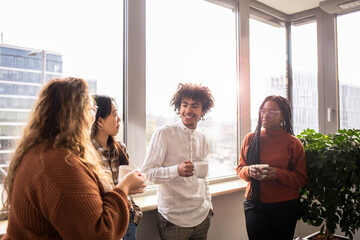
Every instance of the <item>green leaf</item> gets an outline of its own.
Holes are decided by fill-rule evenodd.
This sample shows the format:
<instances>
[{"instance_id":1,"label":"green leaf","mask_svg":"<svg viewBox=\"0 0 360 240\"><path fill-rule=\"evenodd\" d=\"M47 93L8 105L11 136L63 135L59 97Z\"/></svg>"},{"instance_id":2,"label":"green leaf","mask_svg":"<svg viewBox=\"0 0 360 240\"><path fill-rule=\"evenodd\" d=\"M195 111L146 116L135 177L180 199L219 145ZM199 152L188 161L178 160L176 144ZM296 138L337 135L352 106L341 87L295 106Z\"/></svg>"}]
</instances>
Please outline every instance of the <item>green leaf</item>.
<instances>
[{"instance_id":1,"label":"green leaf","mask_svg":"<svg viewBox=\"0 0 360 240\"><path fill-rule=\"evenodd\" d=\"M304 147L308 170L309 182L307 186L299 190L301 202L301 220L313 226L321 226L322 233L325 228L331 233L335 232L337 226L350 238L360 227L360 129L343 129L334 134L325 135L318 133L311 129L307 129L297 136L302 143Z\"/></svg>"}]
</instances>

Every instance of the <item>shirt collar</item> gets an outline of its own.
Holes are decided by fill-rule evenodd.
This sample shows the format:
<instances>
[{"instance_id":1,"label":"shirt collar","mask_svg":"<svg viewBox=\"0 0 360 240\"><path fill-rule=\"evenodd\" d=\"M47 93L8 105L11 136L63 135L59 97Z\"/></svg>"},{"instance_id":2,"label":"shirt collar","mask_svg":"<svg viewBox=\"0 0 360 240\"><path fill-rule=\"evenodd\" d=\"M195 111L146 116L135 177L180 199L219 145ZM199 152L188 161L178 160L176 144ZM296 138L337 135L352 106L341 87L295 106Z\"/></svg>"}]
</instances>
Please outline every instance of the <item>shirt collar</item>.
<instances>
[{"instance_id":1,"label":"shirt collar","mask_svg":"<svg viewBox=\"0 0 360 240\"><path fill-rule=\"evenodd\" d=\"M113 146L111 146L110 151L109 151L102 147L98 141L94 138L93 137L92 142L93 144L95 149L101 153L102 154L107 153L105 152L113 153L115 149L115 147Z\"/></svg>"},{"instance_id":2,"label":"shirt collar","mask_svg":"<svg viewBox=\"0 0 360 240\"><path fill-rule=\"evenodd\" d=\"M196 129L191 129L184 125L182 121L180 119L179 123L179 127L186 132L192 133L196 131Z\"/></svg>"},{"instance_id":3,"label":"shirt collar","mask_svg":"<svg viewBox=\"0 0 360 240\"><path fill-rule=\"evenodd\" d=\"M90 140L92 141L92 143L94 146L97 151L100 147L103 151L103 149L102 146L101 146L95 138L94 138Z\"/></svg>"}]
</instances>

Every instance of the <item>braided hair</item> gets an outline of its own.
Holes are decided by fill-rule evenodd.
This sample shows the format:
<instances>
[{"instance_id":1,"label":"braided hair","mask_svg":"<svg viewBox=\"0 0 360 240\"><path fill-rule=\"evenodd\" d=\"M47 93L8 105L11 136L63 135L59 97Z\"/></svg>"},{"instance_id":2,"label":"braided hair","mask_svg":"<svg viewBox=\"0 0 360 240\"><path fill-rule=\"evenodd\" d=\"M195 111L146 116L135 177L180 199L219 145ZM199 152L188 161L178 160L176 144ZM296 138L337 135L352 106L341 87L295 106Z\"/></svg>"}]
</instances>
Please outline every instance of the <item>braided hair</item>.
<instances>
[{"instance_id":1,"label":"braided hair","mask_svg":"<svg viewBox=\"0 0 360 240\"><path fill-rule=\"evenodd\" d=\"M291 120L292 115L291 112L291 105L288 99L281 96L270 95L265 98L260 107L259 110L262 109L266 102L271 101L275 102L279 106L281 113L284 118L284 122L282 122L282 126L285 131L286 132L294 136ZM251 165L260 163L260 139L262 124L262 118L259 112L257 125L253 135L250 140L246 154L246 165L250 166ZM249 193L248 199L252 201L258 202L260 198L259 189L260 184L259 180L252 178L251 181L251 185Z\"/></svg>"}]
</instances>

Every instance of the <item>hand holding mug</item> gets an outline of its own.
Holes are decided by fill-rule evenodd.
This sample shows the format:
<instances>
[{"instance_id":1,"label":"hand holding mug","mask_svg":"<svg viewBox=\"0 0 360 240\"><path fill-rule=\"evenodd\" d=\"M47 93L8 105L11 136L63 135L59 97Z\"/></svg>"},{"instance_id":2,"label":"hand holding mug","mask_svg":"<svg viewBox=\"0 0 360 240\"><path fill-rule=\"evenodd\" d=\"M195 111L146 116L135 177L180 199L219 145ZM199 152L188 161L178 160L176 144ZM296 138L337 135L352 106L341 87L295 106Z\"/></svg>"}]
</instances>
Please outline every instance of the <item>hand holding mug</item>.
<instances>
[{"instance_id":1,"label":"hand holding mug","mask_svg":"<svg viewBox=\"0 0 360 240\"><path fill-rule=\"evenodd\" d=\"M191 160L186 160L184 161L178 165L178 170L179 176L184 177L188 177L193 176L194 169L194 165Z\"/></svg>"},{"instance_id":2,"label":"hand holding mug","mask_svg":"<svg viewBox=\"0 0 360 240\"><path fill-rule=\"evenodd\" d=\"M251 165L249 168L249 173L250 177L251 177L257 180L261 180L265 179L268 175L269 169L270 169L268 164L254 164L256 165Z\"/></svg>"},{"instance_id":3,"label":"hand holding mug","mask_svg":"<svg viewBox=\"0 0 360 240\"><path fill-rule=\"evenodd\" d=\"M118 185L115 186L117 187L124 191L124 193L128 195L128 194L139 193L144 192L146 185L145 186L146 177L142 174L137 169L128 173L120 180Z\"/></svg>"},{"instance_id":4,"label":"hand holding mug","mask_svg":"<svg viewBox=\"0 0 360 240\"><path fill-rule=\"evenodd\" d=\"M261 180L271 180L276 179L276 168L274 167L269 167L268 166L267 171L264 175L263 173Z\"/></svg>"}]
</instances>

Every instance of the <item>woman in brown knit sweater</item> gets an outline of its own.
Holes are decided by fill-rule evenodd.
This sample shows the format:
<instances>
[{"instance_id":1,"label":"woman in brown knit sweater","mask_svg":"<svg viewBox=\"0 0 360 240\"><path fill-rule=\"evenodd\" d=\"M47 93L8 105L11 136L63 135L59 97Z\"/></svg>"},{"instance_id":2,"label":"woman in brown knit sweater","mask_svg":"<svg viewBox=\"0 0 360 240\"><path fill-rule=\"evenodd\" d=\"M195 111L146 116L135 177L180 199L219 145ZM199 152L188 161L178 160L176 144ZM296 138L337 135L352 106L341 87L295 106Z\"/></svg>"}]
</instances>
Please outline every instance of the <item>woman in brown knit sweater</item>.
<instances>
[{"instance_id":1,"label":"woman in brown knit sweater","mask_svg":"<svg viewBox=\"0 0 360 240\"><path fill-rule=\"evenodd\" d=\"M101 166L101 161L90 140L90 130L95 117L96 110L85 81L78 78L51 79L41 91L28 124L12 158L4 185L7 198L4 202L4 209L9 213L7 233L2 239L120 239L125 233L129 220L129 213L127 197L129 192L145 186L145 177L137 171L133 171L111 189L111 176Z\"/></svg>"}]
</instances>

